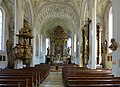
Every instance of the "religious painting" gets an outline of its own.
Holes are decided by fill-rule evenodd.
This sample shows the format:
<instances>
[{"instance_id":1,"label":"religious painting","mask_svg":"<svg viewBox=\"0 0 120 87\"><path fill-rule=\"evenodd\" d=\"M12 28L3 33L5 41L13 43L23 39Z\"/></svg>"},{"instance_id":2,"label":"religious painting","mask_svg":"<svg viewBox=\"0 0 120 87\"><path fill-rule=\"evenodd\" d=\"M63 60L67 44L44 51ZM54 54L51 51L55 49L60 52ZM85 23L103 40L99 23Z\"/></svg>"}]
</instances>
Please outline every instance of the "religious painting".
<instances>
[{"instance_id":1,"label":"religious painting","mask_svg":"<svg viewBox=\"0 0 120 87\"><path fill-rule=\"evenodd\" d=\"M39 42L38 33L36 36L36 56L39 56Z\"/></svg>"},{"instance_id":2,"label":"religious painting","mask_svg":"<svg viewBox=\"0 0 120 87\"><path fill-rule=\"evenodd\" d=\"M55 54L58 55L58 54L62 56L62 45L55 45Z\"/></svg>"}]
</instances>

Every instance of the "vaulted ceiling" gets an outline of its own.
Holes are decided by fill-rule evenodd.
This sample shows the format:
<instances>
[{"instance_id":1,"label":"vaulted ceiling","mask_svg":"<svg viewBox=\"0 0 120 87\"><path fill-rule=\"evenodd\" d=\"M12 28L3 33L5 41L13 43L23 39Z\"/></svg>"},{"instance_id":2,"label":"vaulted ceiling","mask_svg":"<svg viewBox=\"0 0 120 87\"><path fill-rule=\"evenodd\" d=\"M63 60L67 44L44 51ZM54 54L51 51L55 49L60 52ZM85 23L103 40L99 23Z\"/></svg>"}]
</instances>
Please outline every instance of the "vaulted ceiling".
<instances>
[{"instance_id":1,"label":"vaulted ceiling","mask_svg":"<svg viewBox=\"0 0 120 87\"><path fill-rule=\"evenodd\" d=\"M78 28L79 30L80 24L80 14L81 10L83 10L85 9L82 9L82 5L85 0L31 0L32 4L33 11L34 17L34 21L33 25L36 30L41 33L46 34L46 36L50 36L49 35L54 29L57 25L60 25L68 34L74 32L72 31L76 32ZM106 8L108 4L111 0L98 0L97 3L97 15L102 18L103 18L106 10ZM13 9L14 7L14 0L3 0L5 4L9 10L11 15L14 15ZM27 14L27 12L29 16L29 10L28 12L25 6L25 14ZM31 17L27 17L29 18Z\"/></svg>"},{"instance_id":2,"label":"vaulted ceiling","mask_svg":"<svg viewBox=\"0 0 120 87\"><path fill-rule=\"evenodd\" d=\"M34 7L36 12L35 13L35 26L37 30L45 34L47 33L47 34L52 32L55 27L59 25L64 28L64 30L67 32L65 33L74 31L79 28L80 21L79 10L81 3L82 0L43 0L39 1L35 0L34 2L34 6L36 7Z\"/></svg>"}]
</instances>

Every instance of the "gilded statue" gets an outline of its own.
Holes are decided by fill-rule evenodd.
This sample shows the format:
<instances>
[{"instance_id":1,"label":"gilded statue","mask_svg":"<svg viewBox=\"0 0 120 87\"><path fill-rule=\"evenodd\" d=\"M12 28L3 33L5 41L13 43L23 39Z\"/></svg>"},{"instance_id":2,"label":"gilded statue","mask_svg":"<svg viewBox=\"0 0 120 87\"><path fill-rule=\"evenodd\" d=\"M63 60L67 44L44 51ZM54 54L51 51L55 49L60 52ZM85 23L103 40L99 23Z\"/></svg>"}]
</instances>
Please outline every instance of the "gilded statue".
<instances>
[{"instance_id":1,"label":"gilded statue","mask_svg":"<svg viewBox=\"0 0 120 87\"><path fill-rule=\"evenodd\" d=\"M26 46L25 49L25 54L26 52L25 57L27 58L31 58L32 55L30 50L28 46Z\"/></svg>"},{"instance_id":2,"label":"gilded statue","mask_svg":"<svg viewBox=\"0 0 120 87\"><path fill-rule=\"evenodd\" d=\"M8 39L6 42L6 47L8 53L10 50L10 41Z\"/></svg>"},{"instance_id":3,"label":"gilded statue","mask_svg":"<svg viewBox=\"0 0 120 87\"><path fill-rule=\"evenodd\" d=\"M111 40L111 45L108 47L113 51L117 50L117 43L113 37Z\"/></svg>"}]
</instances>

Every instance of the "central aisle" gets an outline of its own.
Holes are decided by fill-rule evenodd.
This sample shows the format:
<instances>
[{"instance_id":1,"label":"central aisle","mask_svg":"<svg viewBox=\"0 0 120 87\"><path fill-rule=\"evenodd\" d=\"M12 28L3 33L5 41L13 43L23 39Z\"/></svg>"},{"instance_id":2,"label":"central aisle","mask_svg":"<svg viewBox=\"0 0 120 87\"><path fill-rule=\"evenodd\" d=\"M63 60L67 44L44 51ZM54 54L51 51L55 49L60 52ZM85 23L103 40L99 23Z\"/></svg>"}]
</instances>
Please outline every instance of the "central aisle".
<instances>
[{"instance_id":1,"label":"central aisle","mask_svg":"<svg viewBox=\"0 0 120 87\"><path fill-rule=\"evenodd\" d=\"M55 71L54 72L50 72L50 74L48 76L39 87L64 87L63 81L62 78L62 72L57 71L59 72Z\"/></svg>"}]
</instances>

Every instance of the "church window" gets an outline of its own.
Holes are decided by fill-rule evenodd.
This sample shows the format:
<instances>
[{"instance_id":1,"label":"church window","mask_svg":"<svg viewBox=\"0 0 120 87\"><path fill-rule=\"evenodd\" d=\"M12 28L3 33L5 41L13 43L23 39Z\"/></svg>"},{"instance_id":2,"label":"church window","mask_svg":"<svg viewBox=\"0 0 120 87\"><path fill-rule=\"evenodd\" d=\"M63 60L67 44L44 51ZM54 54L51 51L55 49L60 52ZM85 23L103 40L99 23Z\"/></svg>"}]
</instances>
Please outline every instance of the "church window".
<instances>
[{"instance_id":1,"label":"church window","mask_svg":"<svg viewBox=\"0 0 120 87\"><path fill-rule=\"evenodd\" d=\"M3 44L4 41L3 40L3 34L4 36L3 31L3 20L4 18L3 11L0 7L0 50L3 50L4 45L3 47L4 42Z\"/></svg>"},{"instance_id":2,"label":"church window","mask_svg":"<svg viewBox=\"0 0 120 87\"><path fill-rule=\"evenodd\" d=\"M76 52L76 33L74 36L74 52Z\"/></svg>"},{"instance_id":3,"label":"church window","mask_svg":"<svg viewBox=\"0 0 120 87\"><path fill-rule=\"evenodd\" d=\"M112 6L109 11L109 41L108 45L110 46L111 42L111 40L113 37L113 17L112 10ZM109 51L107 52L111 53L113 51L109 49Z\"/></svg>"},{"instance_id":4,"label":"church window","mask_svg":"<svg viewBox=\"0 0 120 87\"><path fill-rule=\"evenodd\" d=\"M41 48L40 52L42 52L42 45L43 41L42 43L43 39L42 34L41 35L40 44L41 42L40 50Z\"/></svg>"},{"instance_id":5,"label":"church window","mask_svg":"<svg viewBox=\"0 0 120 87\"><path fill-rule=\"evenodd\" d=\"M67 51L69 46L70 49L70 56L71 54L71 38L68 38L67 41Z\"/></svg>"},{"instance_id":6,"label":"church window","mask_svg":"<svg viewBox=\"0 0 120 87\"><path fill-rule=\"evenodd\" d=\"M50 39L48 38L46 38L46 56L47 54L47 48L49 51L50 47Z\"/></svg>"}]
</instances>

